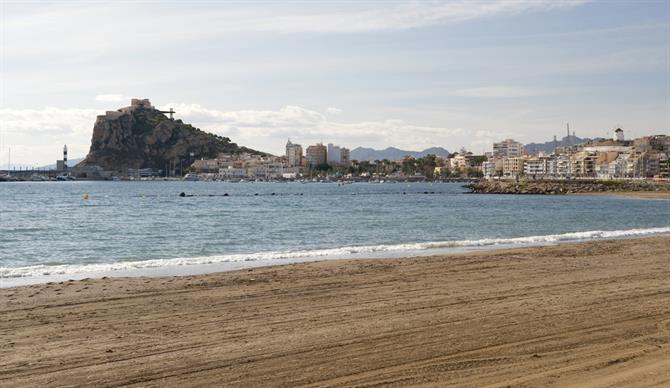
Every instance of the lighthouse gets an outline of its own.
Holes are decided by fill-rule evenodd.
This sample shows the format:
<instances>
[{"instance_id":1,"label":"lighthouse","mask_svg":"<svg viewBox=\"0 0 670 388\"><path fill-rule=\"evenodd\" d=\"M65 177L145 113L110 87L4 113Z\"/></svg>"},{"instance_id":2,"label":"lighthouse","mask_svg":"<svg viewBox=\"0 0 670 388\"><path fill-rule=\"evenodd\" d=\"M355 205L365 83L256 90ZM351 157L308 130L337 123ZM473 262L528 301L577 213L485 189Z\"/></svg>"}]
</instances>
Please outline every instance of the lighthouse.
<instances>
[{"instance_id":1,"label":"lighthouse","mask_svg":"<svg viewBox=\"0 0 670 388\"><path fill-rule=\"evenodd\" d=\"M67 165L67 145L64 145L63 150L63 164L64 170L67 170L68 166Z\"/></svg>"}]
</instances>

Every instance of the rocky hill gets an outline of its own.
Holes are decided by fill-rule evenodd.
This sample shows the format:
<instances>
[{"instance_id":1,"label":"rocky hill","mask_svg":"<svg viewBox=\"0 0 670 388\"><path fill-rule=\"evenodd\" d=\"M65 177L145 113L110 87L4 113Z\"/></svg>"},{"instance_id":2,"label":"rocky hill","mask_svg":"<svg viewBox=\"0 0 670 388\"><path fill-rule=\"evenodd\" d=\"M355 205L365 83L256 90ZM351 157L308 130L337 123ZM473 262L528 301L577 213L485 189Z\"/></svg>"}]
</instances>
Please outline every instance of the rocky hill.
<instances>
[{"instance_id":1,"label":"rocky hill","mask_svg":"<svg viewBox=\"0 0 670 388\"><path fill-rule=\"evenodd\" d=\"M544 143L532 143L524 145L524 147L529 154L535 155L541 152L548 154L553 153L556 147L563 147L576 145L585 143L590 141L593 139L585 138L580 138L571 134L570 136L566 136L554 143L554 141L548 141Z\"/></svg>"},{"instance_id":2,"label":"rocky hill","mask_svg":"<svg viewBox=\"0 0 670 388\"><path fill-rule=\"evenodd\" d=\"M184 164L202 158L213 158L222 153L236 153L245 152L257 154L263 153L244 147L240 147L228 138L205 132L179 120L174 120L166 116L165 112L158 110L146 99L132 99L131 106L112 111L107 111L105 115L98 116L95 123L89 153L78 166L99 166L106 170L125 173L128 168L151 168L162 169L171 162L179 163L180 159Z\"/></svg>"}]
</instances>

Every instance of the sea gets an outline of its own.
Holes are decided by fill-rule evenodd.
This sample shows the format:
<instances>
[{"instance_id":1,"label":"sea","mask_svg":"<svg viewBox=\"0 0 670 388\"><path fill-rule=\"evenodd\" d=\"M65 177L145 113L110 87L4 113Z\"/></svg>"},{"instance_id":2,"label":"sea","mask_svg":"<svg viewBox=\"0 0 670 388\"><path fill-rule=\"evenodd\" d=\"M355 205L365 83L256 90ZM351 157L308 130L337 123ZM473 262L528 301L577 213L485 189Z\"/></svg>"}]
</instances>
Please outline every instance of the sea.
<instances>
[{"instance_id":1,"label":"sea","mask_svg":"<svg viewBox=\"0 0 670 388\"><path fill-rule=\"evenodd\" d=\"M103 276L168 276L203 273L316 260L347 258L376 258L418 256L475 250L670 234L670 201L601 196L487 195L469 194L459 183L313 183L138 181L72 181L66 182L0 182L0 287Z\"/></svg>"}]
</instances>

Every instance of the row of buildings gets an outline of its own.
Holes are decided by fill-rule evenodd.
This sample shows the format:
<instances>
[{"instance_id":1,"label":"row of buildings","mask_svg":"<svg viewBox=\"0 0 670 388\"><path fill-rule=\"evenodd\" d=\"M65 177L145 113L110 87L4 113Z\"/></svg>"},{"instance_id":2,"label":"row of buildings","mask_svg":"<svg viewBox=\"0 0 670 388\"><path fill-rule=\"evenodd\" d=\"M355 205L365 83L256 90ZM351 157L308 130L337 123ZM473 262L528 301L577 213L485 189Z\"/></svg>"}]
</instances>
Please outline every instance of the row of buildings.
<instances>
[{"instance_id":1,"label":"row of buildings","mask_svg":"<svg viewBox=\"0 0 670 388\"><path fill-rule=\"evenodd\" d=\"M302 145L287 141L285 155L281 156L242 154L238 155L220 155L215 159L195 161L190 170L200 174L209 174L220 179L293 179L317 171L324 172L331 166L338 166L337 172L342 176L392 176L396 177L421 175L429 179L444 177L477 177L514 179L524 176L537 179L550 178L597 178L602 179L625 178L670 178L670 135L647 136L632 140L625 140L623 129L616 129L611 139L600 139L580 144L556 145L551 153L529 154L521 143L509 138L493 144L492 151L481 155L476 155L464 150L444 158L437 157L416 159L408 156L399 161L351 162L348 148L327 144L310 145L303 153Z\"/></svg>"},{"instance_id":2,"label":"row of buildings","mask_svg":"<svg viewBox=\"0 0 670 388\"><path fill-rule=\"evenodd\" d=\"M602 139L581 144L558 147L549 155L527 155L521 144L510 139L494 144L492 153L481 165L483 176L489 178L495 177L512 178L523 176L538 178L597 178L602 179L625 178L668 178L670 174L670 135L647 136L632 140L625 140L624 131L618 127L610 140Z\"/></svg>"},{"instance_id":3,"label":"row of buildings","mask_svg":"<svg viewBox=\"0 0 670 388\"><path fill-rule=\"evenodd\" d=\"M240 154L220 154L216 159L204 159L195 161L191 166L191 170L196 173L205 175L219 179L271 179L294 178L303 172L300 166L289 166L286 157L281 157L260 155L245 153Z\"/></svg>"},{"instance_id":4,"label":"row of buildings","mask_svg":"<svg viewBox=\"0 0 670 388\"><path fill-rule=\"evenodd\" d=\"M286 154L287 162L289 167L308 167L312 168L325 165L336 166L348 166L350 163L350 150L344 147L337 146L331 143L326 146L321 143L308 146L303 157L303 150L301 144L292 143L289 139L286 145Z\"/></svg>"},{"instance_id":5,"label":"row of buildings","mask_svg":"<svg viewBox=\"0 0 670 388\"><path fill-rule=\"evenodd\" d=\"M311 170L319 168L323 169L329 166L337 166L346 167L351 164L349 149L331 144L326 146L320 143L308 146L304 154L302 146L289 140L286 145L286 152L284 156L258 155L245 153L239 154L220 154L216 159L204 159L195 161L191 166L191 170L199 174L206 174L218 179L294 179L299 176L308 174Z\"/></svg>"}]
</instances>

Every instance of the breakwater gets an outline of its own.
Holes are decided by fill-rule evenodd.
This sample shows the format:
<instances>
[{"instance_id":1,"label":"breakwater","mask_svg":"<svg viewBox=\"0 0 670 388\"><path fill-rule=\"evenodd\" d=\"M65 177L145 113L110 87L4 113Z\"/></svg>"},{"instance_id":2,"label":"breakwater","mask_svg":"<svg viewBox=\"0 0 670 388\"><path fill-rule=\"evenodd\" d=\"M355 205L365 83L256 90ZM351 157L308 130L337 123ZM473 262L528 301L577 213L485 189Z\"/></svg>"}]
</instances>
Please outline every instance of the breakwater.
<instances>
[{"instance_id":1,"label":"breakwater","mask_svg":"<svg viewBox=\"0 0 670 388\"><path fill-rule=\"evenodd\" d=\"M557 195L581 193L616 192L638 192L661 191L670 191L670 183L666 182L639 181L627 180L522 180L518 181L512 180L481 180L464 186L472 191L472 193L489 194L534 194Z\"/></svg>"}]
</instances>

